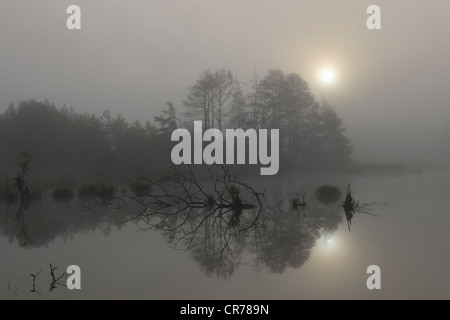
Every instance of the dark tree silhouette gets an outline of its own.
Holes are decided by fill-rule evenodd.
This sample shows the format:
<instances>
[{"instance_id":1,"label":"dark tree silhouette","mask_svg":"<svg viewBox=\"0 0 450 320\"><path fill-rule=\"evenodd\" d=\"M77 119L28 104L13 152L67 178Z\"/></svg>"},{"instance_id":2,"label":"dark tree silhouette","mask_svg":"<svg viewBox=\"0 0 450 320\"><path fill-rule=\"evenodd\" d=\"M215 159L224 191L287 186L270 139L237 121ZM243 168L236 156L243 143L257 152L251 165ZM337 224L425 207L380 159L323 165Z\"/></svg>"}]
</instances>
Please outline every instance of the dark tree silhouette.
<instances>
[{"instance_id":1,"label":"dark tree silhouette","mask_svg":"<svg viewBox=\"0 0 450 320\"><path fill-rule=\"evenodd\" d=\"M187 108L188 129L190 129L189 121L196 120L202 120L205 128L215 127L222 129L225 121L230 128L280 129L280 156L284 163L294 166L299 166L311 164L320 165L342 165L350 162L352 150L349 139L345 135L345 128L335 110L327 103L319 104L311 93L308 84L297 74L285 74L280 70L270 70L266 76L261 79L255 74L249 85L249 92L244 92L236 79L232 81L232 75L223 69L215 72L207 70L202 73L196 83L189 89L189 93L184 103ZM217 97L226 97L221 100Z\"/></svg>"},{"instance_id":2,"label":"dark tree silhouette","mask_svg":"<svg viewBox=\"0 0 450 320\"><path fill-rule=\"evenodd\" d=\"M239 98L237 93L239 86L230 70L224 68L213 71L209 70L204 71L199 77L195 84L189 88L189 92L187 98L182 102L188 109L187 117L189 121L198 120L203 120L203 124L205 128L217 128L221 130L227 122L231 106L237 104L233 101Z\"/></svg>"},{"instance_id":3,"label":"dark tree silhouette","mask_svg":"<svg viewBox=\"0 0 450 320\"><path fill-rule=\"evenodd\" d=\"M177 117L176 110L172 102L167 102L167 110L163 110L161 115L159 116L154 117L155 121L159 126L158 130L157 128L157 133L164 138L168 140L170 140L170 139L172 132L178 128L178 122Z\"/></svg>"}]
</instances>

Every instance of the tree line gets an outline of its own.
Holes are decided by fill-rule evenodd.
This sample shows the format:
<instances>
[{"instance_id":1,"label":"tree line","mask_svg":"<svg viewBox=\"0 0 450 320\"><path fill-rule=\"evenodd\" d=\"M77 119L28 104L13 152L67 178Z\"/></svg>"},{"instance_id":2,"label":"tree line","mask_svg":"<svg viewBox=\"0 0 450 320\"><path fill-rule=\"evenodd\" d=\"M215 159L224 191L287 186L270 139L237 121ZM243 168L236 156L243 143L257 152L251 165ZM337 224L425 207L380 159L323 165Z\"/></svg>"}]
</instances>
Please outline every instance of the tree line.
<instances>
[{"instance_id":1,"label":"tree line","mask_svg":"<svg viewBox=\"0 0 450 320\"><path fill-rule=\"evenodd\" d=\"M19 102L17 106L11 104L7 110L0 116L0 150L2 150L1 164L7 166L14 166L19 153L26 152L32 156L33 164L41 168L83 168L115 166L144 166L163 162L165 160L163 154L154 150L164 151L168 142L163 140L154 124L148 122L142 123L136 120L130 123L120 114L114 117L107 109L99 116L87 113L79 113L65 106L59 109L53 104L48 101L40 102L33 100Z\"/></svg>"},{"instance_id":2,"label":"tree line","mask_svg":"<svg viewBox=\"0 0 450 320\"><path fill-rule=\"evenodd\" d=\"M312 94L306 81L296 73L285 74L280 70L270 70L265 77L261 77L255 74L249 83L244 86L237 81L229 69L218 69L214 71L207 70L202 73L194 85L190 87L187 97L183 103L187 110L185 118L191 121L196 120L203 120L204 128L216 128L220 129L229 128L280 129L280 157L285 163L298 164L344 164L351 161L352 148L349 140L345 135L345 128L335 109L326 102L319 103Z\"/></svg>"},{"instance_id":3,"label":"tree line","mask_svg":"<svg viewBox=\"0 0 450 320\"><path fill-rule=\"evenodd\" d=\"M154 117L153 121L128 121L120 114L114 116L107 109L100 115L91 114L86 112L77 112L66 106L59 108L47 100L41 102L35 100L21 101L17 105L11 104L0 116L0 165L6 167L15 165L18 155L23 152L33 155L33 164L43 168L65 167L69 169L76 167L134 166L143 167L155 165L167 166L170 162L170 151L173 145L170 141L170 134L178 127L192 128L191 123L195 120L202 120L205 128L280 129L280 158L284 164L301 165L314 163L343 164L351 160L351 147L349 139L344 134L345 129L335 110L329 104L317 102L311 93L307 83L297 74L285 74L279 70L271 70L263 78L255 74L249 83L243 84L236 79L230 70L224 68L215 70L207 70L200 74L196 82L188 88L182 111L177 111L173 103L169 102L159 116Z\"/></svg>"}]
</instances>

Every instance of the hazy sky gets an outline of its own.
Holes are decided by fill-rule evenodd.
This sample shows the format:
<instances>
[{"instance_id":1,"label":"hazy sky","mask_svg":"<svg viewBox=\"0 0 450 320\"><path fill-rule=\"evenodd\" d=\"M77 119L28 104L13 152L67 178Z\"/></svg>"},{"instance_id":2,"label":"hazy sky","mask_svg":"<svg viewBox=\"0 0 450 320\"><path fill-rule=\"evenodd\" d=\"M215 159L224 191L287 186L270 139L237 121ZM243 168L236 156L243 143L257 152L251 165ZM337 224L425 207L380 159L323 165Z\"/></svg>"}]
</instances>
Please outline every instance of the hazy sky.
<instances>
[{"instance_id":1,"label":"hazy sky","mask_svg":"<svg viewBox=\"0 0 450 320\"><path fill-rule=\"evenodd\" d=\"M313 93L334 105L343 119L356 149L356 156L361 160L424 161L448 147L441 144L450 121L450 41L449 0L370 0L269 0L168 0L122 1L110 0L40 1L0 0L0 112L4 111L10 102L31 98L42 99L47 98L59 106L65 103L77 110L99 113L107 107L114 113L120 112L128 118L152 119L170 99L180 108L188 86L194 83L199 73L208 68L229 67L241 81L246 82L255 71L263 75L270 69L280 68L287 73L296 72L309 82ZM66 8L71 4L80 5L82 12L82 31L69 31L66 27ZM366 8L372 4L380 5L382 12L382 30L370 31L366 28ZM326 64L333 64L338 72L337 83L326 87L318 81L318 71Z\"/></svg>"}]
</instances>

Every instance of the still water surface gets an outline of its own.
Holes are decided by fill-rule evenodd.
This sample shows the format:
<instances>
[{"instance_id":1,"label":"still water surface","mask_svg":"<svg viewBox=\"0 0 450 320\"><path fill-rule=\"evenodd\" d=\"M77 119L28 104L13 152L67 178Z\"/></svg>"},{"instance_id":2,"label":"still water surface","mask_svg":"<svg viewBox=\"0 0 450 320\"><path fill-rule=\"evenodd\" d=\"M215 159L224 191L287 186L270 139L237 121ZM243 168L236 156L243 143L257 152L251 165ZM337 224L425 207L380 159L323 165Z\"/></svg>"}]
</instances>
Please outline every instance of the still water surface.
<instances>
[{"instance_id":1,"label":"still water surface","mask_svg":"<svg viewBox=\"0 0 450 320\"><path fill-rule=\"evenodd\" d=\"M0 299L77 299L81 298L132 299L371 299L450 298L450 257L448 247L450 243L450 171L429 171L411 174L366 174L349 176L319 175L293 175L248 180L255 189L264 191L267 202L261 210L261 223L241 233L236 232L223 236L228 231L214 219L203 220L195 236L174 244L181 233L166 225L164 230L143 230L149 225L133 220L125 223L139 211L139 204L129 202L126 206L116 203L88 210L73 206L80 203L65 204L54 202L50 197L21 210L18 204L0 206ZM82 272L82 289L71 291L61 286L50 292L50 263L59 268L54 272L59 275L69 265L79 265ZM365 210L377 216L361 213L354 214L350 232L342 206L348 183L351 183L354 199L362 203L378 202ZM342 198L337 202L325 205L314 198L314 189L325 183L337 186L342 192ZM381 267L381 290L368 290L366 286L366 268L373 263ZM258 209L248 209L229 231L239 230L253 221ZM306 210L292 209L289 201L299 193L300 199L305 191ZM39 293L31 292L33 280L31 275L40 272L34 286ZM198 227L200 219L189 221L189 228Z\"/></svg>"}]
</instances>

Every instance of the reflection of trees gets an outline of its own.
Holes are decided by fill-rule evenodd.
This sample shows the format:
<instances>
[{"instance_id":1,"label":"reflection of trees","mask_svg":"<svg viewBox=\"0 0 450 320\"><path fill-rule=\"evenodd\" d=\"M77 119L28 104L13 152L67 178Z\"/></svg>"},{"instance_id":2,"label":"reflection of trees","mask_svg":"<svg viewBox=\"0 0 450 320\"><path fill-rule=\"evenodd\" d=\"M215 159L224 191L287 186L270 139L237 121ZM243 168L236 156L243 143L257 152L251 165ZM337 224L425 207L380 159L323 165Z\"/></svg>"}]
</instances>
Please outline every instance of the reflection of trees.
<instances>
[{"instance_id":1,"label":"reflection of trees","mask_svg":"<svg viewBox=\"0 0 450 320\"><path fill-rule=\"evenodd\" d=\"M145 195L144 199L135 199L143 207L136 220L143 229L159 229L170 244L177 248L181 247L190 251L193 257L208 275L215 274L220 277L229 277L240 262L245 243L242 235L260 224L260 219L264 195L255 191L251 186L240 180L226 166L218 166L210 169L205 176L201 178L189 167L185 172L175 168L173 174L158 181L153 182L149 181L152 187L152 192Z\"/></svg>"},{"instance_id":2,"label":"reflection of trees","mask_svg":"<svg viewBox=\"0 0 450 320\"><path fill-rule=\"evenodd\" d=\"M45 199L37 203L21 201L17 204L2 205L0 208L0 233L8 238L11 244L16 240L21 247L33 248L44 247L58 237L62 237L64 240L73 238L76 234L99 230L106 234L110 231L112 226L122 227L117 223L126 219L129 213L123 210L114 210L118 206L112 202L89 210L77 211L71 211L50 200Z\"/></svg>"},{"instance_id":3,"label":"reflection of trees","mask_svg":"<svg viewBox=\"0 0 450 320\"><path fill-rule=\"evenodd\" d=\"M303 195L287 201L297 190L284 181L278 181L267 186L264 194L257 191L262 186L256 182L249 184L234 174L225 166L213 166L195 171L190 167L176 170L170 175L157 181L145 181L151 186L146 193L137 197L124 197L97 204L85 204L68 210L45 198L39 205L35 203L5 206L0 207L0 233L8 237L11 242L17 240L20 246L32 248L45 246L59 236L64 239L71 238L76 234L100 230L107 234L113 226L122 226L125 221L133 221L143 230L154 229L159 230L170 245L177 249L187 250L205 274L222 278L229 278L239 266L250 261L258 272L265 269L271 272L280 273L289 268L299 268L308 260L315 245L319 239L329 237L336 231L344 216L344 210L348 220L348 202L353 204L351 215L372 204L361 205L348 196L341 207L336 204L327 205L314 202L314 198ZM124 206L125 200L128 204L123 210L117 210ZM132 215L136 207L137 214Z\"/></svg>"},{"instance_id":4,"label":"reflection of trees","mask_svg":"<svg viewBox=\"0 0 450 320\"><path fill-rule=\"evenodd\" d=\"M187 171L175 170L173 175L152 183L152 192L139 199L134 199L141 204L142 209L136 218L140 227L144 229L156 229L161 231L163 235L174 248L188 250L193 258L206 274L226 278L230 276L241 263L245 253L251 253L257 271L264 266L271 272L281 273L288 267L299 268L307 261L317 240L324 234L333 234L342 220L342 216L337 205L308 207L308 213L299 214L300 207L284 208L269 205L264 195L255 191L250 185L237 178L226 166L220 166L209 170L202 178L188 167ZM267 197L274 200L282 198L282 191L275 188Z\"/></svg>"},{"instance_id":5,"label":"reflection of trees","mask_svg":"<svg viewBox=\"0 0 450 320\"><path fill-rule=\"evenodd\" d=\"M307 215L298 216L294 210L290 210L283 212L276 210L271 211L266 218L265 227L256 229L252 231L252 235L247 243L250 251L254 253L255 259L255 265L260 266L262 262L267 267L270 272L282 273L288 267L295 268L299 268L307 261L314 246L317 241L322 235L333 233L337 228L342 219L337 207L329 206L324 207L318 207L309 211Z\"/></svg>"},{"instance_id":6,"label":"reflection of trees","mask_svg":"<svg viewBox=\"0 0 450 320\"><path fill-rule=\"evenodd\" d=\"M226 227L220 225L215 223L214 218L208 218L205 222L202 228L202 232L198 233L196 237L192 241L189 248L192 257L200 266L205 273L210 276L214 274L222 278L227 278L231 276L240 263L242 254L244 248L244 244L241 237L237 234L229 235L229 239L225 239L221 236Z\"/></svg>"},{"instance_id":7,"label":"reflection of trees","mask_svg":"<svg viewBox=\"0 0 450 320\"><path fill-rule=\"evenodd\" d=\"M18 231L17 239L21 247L27 247L28 245L31 241L28 235L27 231L27 227L25 223L25 213L29 208L31 204L31 202L26 200L21 200L19 207L16 214L15 220L17 221L18 227Z\"/></svg>"}]
</instances>

